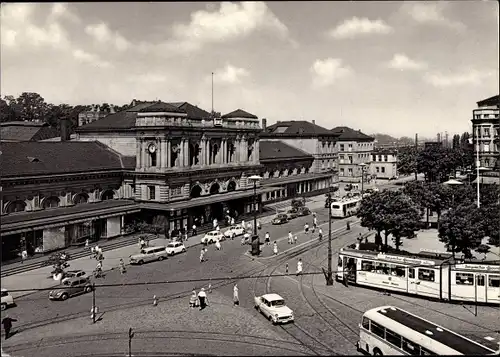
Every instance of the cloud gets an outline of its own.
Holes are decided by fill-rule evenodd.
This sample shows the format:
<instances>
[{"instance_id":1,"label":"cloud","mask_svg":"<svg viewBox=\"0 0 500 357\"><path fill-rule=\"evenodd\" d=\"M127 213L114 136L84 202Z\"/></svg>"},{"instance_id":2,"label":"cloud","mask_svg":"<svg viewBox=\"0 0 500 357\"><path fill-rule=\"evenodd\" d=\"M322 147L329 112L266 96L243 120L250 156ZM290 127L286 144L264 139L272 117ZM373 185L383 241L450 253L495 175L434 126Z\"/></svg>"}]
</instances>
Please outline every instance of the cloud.
<instances>
[{"instance_id":1,"label":"cloud","mask_svg":"<svg viewBox=\"0 0 500 357\"><path fill-rule=\"evenodd\" d=\"M68 38L68 34L58 20L68 14L63 12L59 3L53 6L50 14L43 25L36 25L34 19L34 15L37 8L37 4L29 3L19 3L17 4L9 4L1 6L1 36L2 46L12 49L18 49L21 47L41 47L46 46L58 49L64 49L70 47L70 42ZM78 18L74 15L71 15L72 18Z\"/></svg>"},{"instance_id":2,"label":"cloud","mask_svg":"<svg viewBox=\"0 0 500 357\"><path fill-rule=\"evenodd\" d=\"M191 14L191 20L188 24L178 23L172 26L172 38L163 43L157 44L143 43L140 47L143 52L148 52L151 48L155 48L167 53L185 54L200 50L206 45L216 43L223 43L246 37L259 30L268 30L284 40L288 40L294 47L298 46L296 42L290 39L288 29L272 12L264 2L243 2L239 3L225 2L221 2L218 10L203 10L197 11Z\"/></svg>"},{"instance_id":3,"label":"cloud","mask_svg":"<svg viewBox=\"0 0 500 357\"><path fill-rule=\"evenodd\" d=\"M151 84L152 83L163 83L167 81L167 77L165 75L156 73L146 73L144 74L132 75L127 78L127 81L137 83Z\"/></svg>"},{"instance_id":4,"label":"cloud","mask_svg":"<svg viewBox=\"0 0 500 357\"><path fill-rule=\"evenodd\" d=\"M336 27L328 32L328 35L334 38L339 39L344 39L357 37L365 35L374 34L380 34L385 35L393 32L393 28L380 19L375 20L371 20L367 18L362 18L354 17L344 21Z\"/></svg>"},{"instance_id":5,"label":"cloud","mask_svg":"<svg viewBox=\"0 0 500 357\"><path fill-rule=\"evenodd\" d=\"M89 53L81 49L76 49L72 51L72 53L73 57L78 60L84 63L86 63L97 67L106 68L112 67L111 63L101 59L100 57L94 54Z\"/></svg>"},{"instance_id":6,"label":"cloud","mask_svg":"<svg viewBox=\"0 0 500 357\"><path fill-rule=\"evenodd\" d=\"M404 13L408 14L412 19L418 23L425 24L429 24L440 25L456 29L457 30L463 30L467 27L463 23L446 18L443 14L443 11L447 4L443 2L429 2L427 3L406 3L402 5L401 10Z\"/></svg>"},{"instance_id":7,"label":"cloud","mask_svg":"<svg viewBox=\"0 0 500 357\"><path fill-rule=\"evenodd\" d=\"M55 21L59 19L63 19L68 20L75 23L80 23L81 21L79 17L75 14L68 8L68 4L60 3L55 3L52 7L51 12L49 16L49 21Z\"/></svg>"},{"instance_id":8,"label":"cloud","mask_svg":"<svg viewBox=\"0 0 500 357\"><path fill-rule=\"evenodd\" d=\"M214 71L214 82L218 83L222 83L231 84L240 83L243 78L250 75L249 71L243 68L235 67L229 64L227 64L224 68Z\"/></svg>"},{"instance_id":9,"label":"cloud","mask_svg":"<svg viewBox=\"0 0 500 357\"><path fill-rule=\"evenodd\" d=\"M313 88L320 88L328 86L333 84L336 80L347 76L353 73L352 69L347 66L342 66L342 60L337 58L326 58L328 59L321 60L319 59L314 62L310 69L313 75L313 83L312 81Z\"/></svg>"},{"instance_id":10,"label":"cloud","mask_svg":"<svg viewBox=\"0 0 500 357\"><path fill-rule=\"evenodd\" d=\"M477 85L482 84L484 80L495 75L496 72L490 71L467 70L462 72L445 74L437 72L433 73L427 73L424 77L425 81L433 86L438 87L446 87L466 85L470 84L473 85Z\"/></svg>"},{"instance_id":11,"label":"cloud","mask_svg":"<svg viewBox=\"0 0 500 357\"><path fill-rule=\"evenodd\" d=\"M102 22L98 24L92 24L85 27L85 31L88 35L92 37L98 42L102 44L114 46L118 51L124 51L128 49L130 45L129 41L120 34L111 30L108 25Z\"/></svg>"},{"instance_id":12,"label":"cloud","mask_svg":"<svg viewBox=\"0 0 500 357\"><path fill-rule=\"evenodd\" d=\"M391 61L389 61L388 66L390 68L400 70L420 70L425 69L427 68L427 64L425 62L421 62L413 60L409 58L404 54L400 53L394 55Z\"/></svg>"}]
</instances>

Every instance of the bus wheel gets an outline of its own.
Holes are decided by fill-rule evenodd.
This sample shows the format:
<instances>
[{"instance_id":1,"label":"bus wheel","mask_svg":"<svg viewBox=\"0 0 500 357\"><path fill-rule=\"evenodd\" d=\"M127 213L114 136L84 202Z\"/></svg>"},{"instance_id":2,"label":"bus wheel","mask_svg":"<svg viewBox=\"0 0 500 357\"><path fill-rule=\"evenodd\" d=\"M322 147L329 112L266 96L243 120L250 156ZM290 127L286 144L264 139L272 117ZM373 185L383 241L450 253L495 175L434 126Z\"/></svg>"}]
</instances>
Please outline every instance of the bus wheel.
<instances>
[{"instance_id":1,"label":"bus wheel","mask_svg":"<svg viewBox=\"0 0 500 357\"><path fill-rule=\"evenodd\" d=\"M376 347L373 351L373 355L376 356L381 356L383 355L381 351L377 348Z\"/></svg>"}]
</instances>

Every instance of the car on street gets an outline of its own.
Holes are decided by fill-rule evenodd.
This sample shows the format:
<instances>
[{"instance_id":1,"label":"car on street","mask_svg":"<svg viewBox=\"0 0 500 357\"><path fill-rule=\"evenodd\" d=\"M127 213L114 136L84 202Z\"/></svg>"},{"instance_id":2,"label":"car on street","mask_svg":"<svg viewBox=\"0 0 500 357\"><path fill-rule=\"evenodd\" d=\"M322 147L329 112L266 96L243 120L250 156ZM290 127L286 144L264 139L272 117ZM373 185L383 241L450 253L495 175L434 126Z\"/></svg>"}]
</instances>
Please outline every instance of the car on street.
<instances>
[{"instance_id":1,"label":"car on street","mask_svg":"<svg viewBox=\"0 0 500 357\"><path fill-rule=\"evenodd\" d=\"M307 207L303 206L298 208L297 211L298 216L306 216L310 214L311 214L311 210Z\"/></svg>"},{"instance_id":2,"label":"car on street","mask_svg":"<svg viewBox=\"0 0 500 357\"><path fill-rule=\"evenodd\" d=\"M86 272L82 270L70 270L72 271L67 271L64 273L64 277L61 282L62 283L66 280L68 279L82 277L86 276Z\"/></svg>"},{"instance_id":3,"label":"car on street","mask_svg":"<svg viewBox=\"0 0 500 357\"><path fill-rule=\"evenodd\" d=\"M166 259L169 254L167 251L165 246L157 246L155 247L149 247L141 249L139 254L130 255L129 260L131 264L137 264L141 265L148 262L157 261L161 261L164 259Z\"/></svg>"},{"instance_id":4,"label":"car on street","mask_svg":"<svg viewBox=\"0 0 500 357\"><path fill-rule=\"evenodd\" d=\"M254 305L257 310L258 311L268 318L268 320L275 324L285 323L294 321L294 316L292 310L286 306L285 301L279 294L271 293L260 296L254 297Z\"/></svg>"},{"instance_id":5,"label":"car on street","mask_svg":"<svg viewBox=\"0 0 500 357\"><path fill-rule=\"evenodd\" d=\"M92 291L92 283L88 277L80 277L76 278L71 278L63 282L62 287L49 291L49 300L66 300L70 297L78 295Z\"/></svg>"},{"instance_id":6,"label":"car on street","mask_svg":"<svg viewBox=\"0 0 500 357\"><path fill-rule=\"evenodd\" d=\"M3 288L1 290L1 309L2 311L5 310L9 307L15 306L15 303L13 298L10 294L7 289Z\"/></svg>"},{"instance_id":7,"label":"car on street","mask_svg":"<svg viewBox=\"0 0 500 357\"><path fill-rule=\"evenodd\" d=\"M298 214L296 209L291 209L286 212L286 213L288 220L290 220L298 217Z\"/></svg>"},{"instance_id":8,"label":"car on street","mask_svg":"<svg viewBox=\"0 0 500 357\"><path fill-rule=\"evenodd\" d=\"M225 240L225 236L219 231L214 230L207 233L201 239L201 243L204 244L209 244L214 243L218 240L221 241Z\"/></svg>"},{"instance_id":9,"label":"car on street","mask_svg":"<svg viewBox=\"0 0 500 357\"><path fill-rule=\"evenodd\" d=\"M288 219L287 214L277 214L272 220L272 224L275 225L283 224L288 222Z\"/></svg>"},{"instance_id":10,"label":"car on street","mask_svg":"<svg viewBox=\"0 0 500 357\"><path fill-rule=\"evenodd\" d=\"M186 252L186 248L182 242L175 241L170 243L166 246L166 253L172 256L176 254Z\"/></svg>"},{"instance_id":11,"label":"car on street","mask_svg":"<svg viewBox=\"0 0 500 357\"><path fill-rule=\"evenodd\" d=\"M224 232L224 236L228 238L233 238L237 236L243 235L245 232L245 228L240 225L234 225L230 227Z\"/></svg>"}]
</instances>

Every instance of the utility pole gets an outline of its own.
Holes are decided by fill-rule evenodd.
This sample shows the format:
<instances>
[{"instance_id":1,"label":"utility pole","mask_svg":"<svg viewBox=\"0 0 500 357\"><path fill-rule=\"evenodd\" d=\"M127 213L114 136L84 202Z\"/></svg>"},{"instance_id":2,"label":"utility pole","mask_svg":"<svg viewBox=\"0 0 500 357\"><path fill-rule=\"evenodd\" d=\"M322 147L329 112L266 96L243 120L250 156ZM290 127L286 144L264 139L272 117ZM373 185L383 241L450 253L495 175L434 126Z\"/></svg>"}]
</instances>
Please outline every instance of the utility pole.
<instances>
[{"instance_id":1,"label":"utility pole","mask_svg":"<svg viewBox=\"0 0 500 357\"><path fill-rule=\"evenodd\" d=\"M128 356L131 357L132 357L132 338L134 337L135 333L134 333L132 328L129 328L128 337Z\"/></svg>"},{"instance_id":2,"label":"utility pole","mask_svg":"<svg viewBox=\"0 0 500 357\"><path fill-rule=\"evenodd\" d=\"M329 225L328 242L328 268L326 285L330 285L329 286L333 285L332 259L332 221L331 217L332 195L332 188L331 183L330 183L328 195L328 203L329 207L328 214Z\"/></svg>"},{"instance_id":3,"label":"utility pole","mask_svg":"<svg viewBox=\"0 0 500 357\"><path fill-rule=\"evenodd\" d=\"M93 293L92 302L92 318L94 325L96 321L96 312L97 314L95 302L96 298L95 293L95 283L93 283L92 286L92 295Z\"/></svg>"},{"instance_id":4,"label":"utility pole","mask_svg":"<svg viewBox=\"0 0 500 357\"><path fill-rule=\"evenodd\" d=\"M417 158L416 156L418 152L418 133L416 133L415 136L415 181L419 180L418 179L417 174Z\"/></svg>"}]
</instances>

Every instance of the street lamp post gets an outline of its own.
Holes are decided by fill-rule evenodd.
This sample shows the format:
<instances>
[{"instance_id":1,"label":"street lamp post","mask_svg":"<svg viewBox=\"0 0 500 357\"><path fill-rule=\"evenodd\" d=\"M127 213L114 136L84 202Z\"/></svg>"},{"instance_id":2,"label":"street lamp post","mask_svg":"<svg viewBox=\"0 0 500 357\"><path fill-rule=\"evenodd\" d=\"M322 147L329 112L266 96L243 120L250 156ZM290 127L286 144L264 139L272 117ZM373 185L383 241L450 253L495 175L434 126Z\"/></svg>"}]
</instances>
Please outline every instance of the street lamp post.
<instances>
[{"instance_id":1,"label":"street lamp post","mask_svg":"<svg viewBox=\"0 0 500 357\"><path fill-rule=\"evenodd\" d=\"M359 165L361 168L361 194L363 194L364 190L364 172L366 164L364 163L360 163Z\"/></svg>"},{"instance_id":2,"label":"street lamp post","mask_svg":"<svg viewBox=\"0 0 500 357\"><path fill-rule=\"evenodd\" d=\"M328 214L329 225L328 240L328 270L326 280L326 285L330 285L329 286L333 285L332 259L332 220L331 216L332 198L332 187L331 183L330 183L328 195L328 203L329 207Z\"/></svg>"},{"instance_id":3,"label":"street lamp post","mask_svg":"<svg viewBox=\"0 0 500 357\"><path fill-rule=\"evenodd\" d=\"M257 175L253 175L248 178L248 179L253 182L254 193L253 198L254 227L252 239L252 247L251 254L255 256L259 255L260 253L260 243L258 234L257 229L257 196L256 192L257 182L261 180L262 178Z\"/></svg>"}]
</instances>

